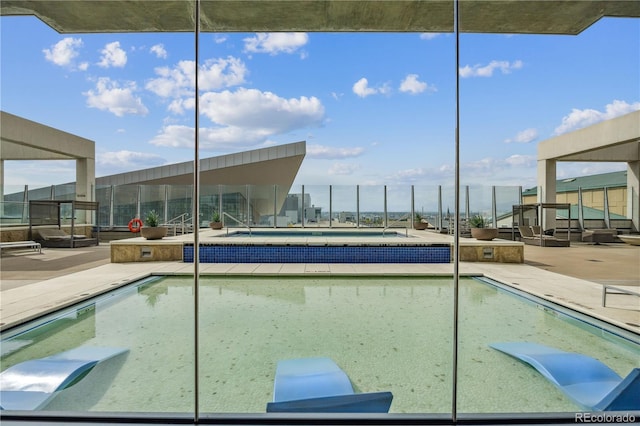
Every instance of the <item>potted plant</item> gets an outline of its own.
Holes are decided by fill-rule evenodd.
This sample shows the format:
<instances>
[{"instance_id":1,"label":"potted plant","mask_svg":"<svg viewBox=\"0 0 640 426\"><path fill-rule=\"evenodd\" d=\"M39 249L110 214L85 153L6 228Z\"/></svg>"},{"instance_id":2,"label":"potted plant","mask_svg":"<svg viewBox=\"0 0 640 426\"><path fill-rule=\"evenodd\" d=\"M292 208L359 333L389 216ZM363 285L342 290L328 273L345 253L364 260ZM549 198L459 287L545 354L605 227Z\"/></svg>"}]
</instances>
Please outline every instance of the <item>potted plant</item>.
<instances>
[{"instance_id":1,"label":"potted plant","mask_svg":"<svg viewBox=\"0 0 640 426\"><path fill-rule=\"evenodd\" d=\"M222 229L222 224L220 216L218 212L214 211L213 215L212 213L212 218L209 224L210 228L215 230L220 229Z\"/></svg>"},{"instance_id":2,"label":"potted plant","mask_svg":"<svg viewBox=\"0 0 640 426\"><path fill-rule=\"evenodd\" d=\"M428 222L424 221L423 222L423 217L420 213L416 213L415 215L415 219L413 225L414 229L419 230L423 230L427 228L428 226Z\"/></svg>"},{"instance_id":3,"label":"potted plant","mask_svg":"<svg viewBox=\"0 0 640 426\"><path fill-rule=\"evenodd\" d=\"M488 226L483 216L479 215L475 215L470 218L469 223L471 230L471 236L478 240L483 240L488 241L493 239L498 236L498 229Z\"/></svg>"},{"instance_id":4,"label":"potted plant","mask_svg":"<svg viewBox=\"0 0 640 426\"><path fill-rule=\"evenodd\" d=\"M165 227L159 226L160 216L155 210L150 210L152 211L148 212L145 218L144 225L141 229L141 235L145 238L149 240L161 239L167 235L168 229L169 228Z\"/></svg>"}]
</instances>

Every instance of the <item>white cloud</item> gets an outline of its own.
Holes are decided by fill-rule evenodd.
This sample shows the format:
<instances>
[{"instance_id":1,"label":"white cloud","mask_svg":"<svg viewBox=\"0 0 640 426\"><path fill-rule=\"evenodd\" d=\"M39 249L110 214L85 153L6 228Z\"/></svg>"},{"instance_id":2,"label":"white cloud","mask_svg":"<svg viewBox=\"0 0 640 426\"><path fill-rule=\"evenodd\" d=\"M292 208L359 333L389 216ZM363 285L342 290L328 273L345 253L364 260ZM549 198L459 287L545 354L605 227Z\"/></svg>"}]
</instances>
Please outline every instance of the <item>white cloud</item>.
<instances>
[{"instance_id":1,"label":"white cloud","mask_svg":"<svg viewBox=\"0 0 640 426\"><path fill-rule=\"evenodd\" d=\"M517 168L520 167L533 167L537 165L537 160L535 156L514 154L503 161L508 166Z\"/></svg>"},{"instance_id":2,"label":"white cloud","mask_svg":"<svg viewBox=\"0 0 640 426\"><path fill-rule=\"evenodd\" d=\"M253 89L240 89L234 92L227 91L206 93L201 96L201 113L211 119L217 126L200 129L200 147L205 150L228 151L242 149L268 144L269 137L305 127L321 125L324 115L324 108L318 99L305 97L285 99L269 92L263 92ZM194 128L178 125L168 125L155 137L149 142L157 146L180 147L193 147ZM188 108L193 108L193 99L184 102L174 101L171 107L176 112Z\"/></svg>"},{"instance_id":3,"label":"white cloud","mask_svg":"<svg viewBox=\"0 0 640 426\"><path fill-rule=\"evenodd\" d=\"M324 108L320 100L314 97L305 97L285 99L270 92L262 92L258 90L241 88L236 91L210 92L202 95L200 101L200 111L214 122L221 125L251 129L260 129L268 134L284 133L296 129L313 126L319 126L322 122L324 115Z\"/></svg>"},{"instance_id":4,"label":"white cloud","mask_svg":"<svg viewBox=\"0 0 640 426\"><path fill-rule=\"evenodd\" d=\"M292 32L286 33L258 33L253 37L244 38L246 52L259 53L267 53L271 55L276 55L280 53L294 53L300 48L307 44L308 40L308 34L300 32Z\"/></svg>"},{"instance_id":5,"label":"white cloud","mask_svg":"<svg viewBox=\"0 0 640 426\"><path fill-rule=\"evenodd\" d=\"M562 124L555 129L554 134L558 135L594 124L598 122L614 118L640 109L640 101L630 104L625 101L616 100L605 106L605 111L600 111L592 109L579 110L574 108L571 113L562 118Z\"/></svg>"},{"instance_id":6,"label":"white cloud","mask_svg":"<svg viewBox=\"0 0 640 426\"><path fill-rule=\"evenodd\" d=\"M52 46L51 49L43 49L43 53L45 54L45 59L59 66L73 67L73 61L79 54L78 49L83 46L82 39L67 37Z\"/></svg>"},{"instance_id":7,"label":"white cloud","mask_svg":"<svg viewBox=\"0 0 640 426\"><path fill-rule=\"evenodd\" d=\"M159 96L177 98L185 96L192 96L195 85L195 61L184 61L177 63L173 68L165 67L159 67L154 70L159 77L147 82L145 88ZM231 56L226 58L212 59L207 61L201 66L199 74L199 89L204 90L211 90L234 86L243 83L248 72L244 63L240 60Z\"/></svg>"},{"instance_id":8,"label":"white cloud","mask_svg":"<svg viewBox=\"0 0 640 426\"><path fill-rule=\"evenodd\" d=\"M513 70L522 69L523 63L520 59L513 62L503 61L498 61L494 60L487 65L482 66L478 64L473 66L467 65L459 69L459 74L461 78L474 77L492 77L494 70L499 70L504 74L508 74Z\"/></svg>"},{"instance_id":9,"label":"white cloud","mask_svg":"<svg viewBox=\"0 0 640 426\"><path fill-rule=\"evenodd\" d=\"M360 165L356 164L346 163L334 163L328 171L328 175L350 175L359 169L360 169Z\"/></svg>"},{"instance_id":10,"label":"white cloud","mask_svg":"<svg viewBox=\"0 0 640 426\"><path fill-rule=\"evenodd\" d=\"M126 150L121 151L98 153L96 160L97 166L110 169L117 169L126 170L141 167L151 167L164 164L166 161L156 154L130 151Z\"/></svg>"},{"instance_id":11,"label":"white cloud","mask_svg":"<svg viewBox=\"0 0 640 426\"><path fill-rule=\"evenodd\" d=\"M434 92L438 90L433 86L428 86L428 84L419 80L419 76L416 74L408 74L405 78L401 83L399 89L401 92L413 94L418 94L423 92L427 90Z\"/></svg>"},{"instance_id":12,"label":"white cloud","mask_svg":"<svg viewBox=\"0 0 640 426\"><path fill-rule=\"evenodd\" d=\"M506 143L513 143L511 142L520 143L528 143L533 141L538 138L538 134L537 130L533 128L529 128L524 130L520 132L513 138L509 138L504 141Z\"/></svg>"},{"instance_id":13,"label":"white cloud","mask_svg":"<svg viewBox=\"0 0 640 426\"><path fill-rule=\"evenodd\" d=\"M341 148L331 147L320 145L308 145L306 155L308 158L325 159L336 159L341 158L356 157L362 155L364 152L364 148L359 147L347 148Z\"/></svg>"},{"instance_id":14,"label":"white cloud","mask_svg":"<svg viewBox=\"0 0 640 426\"><path fill-rule=\"evenodd\" d=\"M217 59L207 60L201 68L199 75L199 86L200 90L212 90L240 85L245 82L245 75L249 73L245 65L240 59L229 56L225 59Z\"/></svg>"},{"instance_id":15,"label":"white cloud","mask_svg":"<svg viewBox=\"0 0 640 426\"><path fill-rule=\"evenodd\" d=\"M161 130L149 143L156 146L172 147L177 148L194 148L194 128L192 127L181 125L169 125L163 127Z\"/></svg>"},{"instance_id":16,"label":"white cloud","mask_svg":"<svg viewBox=\"0 0 640 426\"><path fill-rule=\"evenodd\" d=\"M150 48L150 52L155 54L157 58L166 59L168 55L168 54L163 44L162 43L154 45Z\"/></svg>"},{"instance_id":17,"label":"white cloud","mask_svg":"<svg viewBox=\"0 0 640 426\"><path fill-rule=\"evenodd\" d=\"M423 168L412 168L410 169L400 170L394 173L393 175L386 178L387 181L391 182L408 184L409 183L416 183L423 182L425 177L428 175L427 171Z\"/></svg>"},{"instance_id":18,"label":"white cloud","mask_svg":"<svg viewBox=\"0 0 640 426\"><path fill-rule=\"evenodd\" d=\"M193 95L193 89L195 86L195 62L185 60L177 63L173 68L165 67L158 67L153 70L160 77L149 80L145 86L146 89L161 97L170 97L177 98L183 96Z\"/></svg>"},{"instance_id":19,"label":"white cloud","mask_svg":"<svg viewBox=\"0 0 640 426\"><path fill-rule=\"evenodd\" d=\"M127 62L127 56L125 51L120 48L120 43L116 41L108 44L101 51L101 59L98 65L103 68L114 67L124 67Z\"/></svg>"},{"instance_id":20,"label":"white cloud","mask_svg":"<svg viewBox=\"0 0 640 426\"><path fill-rule=\"evenodd\" d=\"M366 78L362 78L356 82L353 86L353 92L357 95L364 98L364 97L375 94L376 90L368 87L368 81Z\"/></svg>"},{"instance_id":21,"label":"white cloud","mask_svg":"<svg viewBox=\"0 0 640 426\"><path fill-rule=\"evenodd\" d=\"M363 98L371 95L380 94L387 94L390 90L387 84L382 85L375 88L369 87L368 79L362 78L353 85L352 89L354 93L358 96Z\"/></svg>"},{"instance_id":22,"label":"white cloud","mask_svg":"<svg viewBox=\"0 0 640 426\"><path fill-rule=\"evenodd\" d=\"M246 129L235 126L228 126L224 127L201 128L199 135L199 147L203 150L228 151L233 151L246 148L254 147L261 144L266 144L266 140L270 133L259 129ZM194 148L194 128L182 125L167 125L150 141L151 145L176 148Z\"/></svg>"},{"instance_id":23,"label":"white cloud","mask_svg":"<svg viewBox=\"0 0 640 426\"><path fill-rule=\"evenodd\" d=\"M219 35L219 34L214 36L214 43L218 44L222 44L222 43L226 42L227 38L227 36Z\"/></svg>"},{"instance_id":24,"label":"white cloud","mask_svg":"<svg viewBox=\"0 0 640 426\"><path fill-rule=\"evenodd\" d=\"M108 111L119 117L126 115L124 114L146 115L148 111L140 98L134 95L137 89L134 82L130 82L124 87L120 87L118 83L106 78L101 78L97 81L95 90L90 90L83 93L87 98L87 105L90 107Z\"/></svg>"},{"instance_id":25,"label":"white cloud","mask_svg":"<svg viewBox=\"0 0 640 426\"><path fill-rule=\"evenodd\" d=\"M167 109L174 114L180 115L185 113L185 110L193 110L195 106L195 98L193 97L187 98L175 99L168 105Z\"/></svg>"}]
</instances>

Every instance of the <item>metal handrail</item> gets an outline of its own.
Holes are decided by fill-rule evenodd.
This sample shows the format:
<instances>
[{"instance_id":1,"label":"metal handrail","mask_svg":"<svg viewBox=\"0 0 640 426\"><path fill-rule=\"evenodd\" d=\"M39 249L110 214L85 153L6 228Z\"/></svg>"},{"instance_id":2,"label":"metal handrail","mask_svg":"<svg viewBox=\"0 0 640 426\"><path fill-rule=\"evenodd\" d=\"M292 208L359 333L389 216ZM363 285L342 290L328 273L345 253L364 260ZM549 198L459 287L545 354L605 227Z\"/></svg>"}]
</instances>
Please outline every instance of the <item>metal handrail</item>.
<instances>
[{"instance_id":1,"label":"metal handrail","mask_svg":"<svg viewBox=\"0 0 640 426\"><path fill-rule=\"evenodd\" d=\"M189 213L184 213L172 219L171 219L164 224L162 225L165 226L169 226L173 227L174 231L173 234L176 235L176 230L178 226L179 225L181 229L181 234L185 234L186 227L188 220L184 220L189 216Z\"/></svg>"},{"instance_id":2,"label":"metal handrail","mask_svg":"<svg viewBox=\"0 0 640 426\"><path fill-rule=\"evenodd\" d=\"M408 219L412 216L409 212L408 214L392 222L387 224L387 226L383 229L382 234L384 238L385 233L388 229L392 228L393 223L398 223L402 221L407 221L407 225L409 223ZM405 236L408 237L408 225L404 226L405 230Z\"/></svg>"},{"instance_id":3,"label":"metal handrail","mask_svg":"<svg viewBox=\"0 0 640 426\"><path fill-rule=\"evenodd\" d=\"M250 237L251 237L251 232L252 234L251 228L248 223L243 222L240 220L225 212L223 212L222 215L223 227L228 228L227 229L227 235L229 234L229 230L228 227L225 227L224 224L224 217L226 216L247 228L248 228Z\"/></svg>"}]
</instances>

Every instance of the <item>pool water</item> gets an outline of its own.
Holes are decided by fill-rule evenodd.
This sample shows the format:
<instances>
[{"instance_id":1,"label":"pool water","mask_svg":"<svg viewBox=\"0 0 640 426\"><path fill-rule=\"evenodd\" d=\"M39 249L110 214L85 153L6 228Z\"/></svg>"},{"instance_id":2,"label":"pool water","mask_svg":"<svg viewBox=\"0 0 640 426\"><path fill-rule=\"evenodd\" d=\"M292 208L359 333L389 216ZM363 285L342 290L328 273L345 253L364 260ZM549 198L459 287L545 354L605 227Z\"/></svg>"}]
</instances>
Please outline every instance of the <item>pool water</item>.
<instances>
[{"instance_id":1,"label":"pool water","mask_svg":"<svg viewBox=\"0 0 640 426\"><path fill-rule=\"evenodd\" d=\"M204 276L200 278L199 321L200 411L206 413L264 413L266 404L272 397L276 361L288 358L329 356L348 374L358 392L391 391L394 396L391 413L447 413L451 411L452 373L453 288L451 277L248 277ZM2 369L26 360L42 357L83 345L129 347L130 353L102 398L88 406L81 396L53 401L48 409L144 412L194 412L194 317L193 276L168 276L134 285L44 320L2 334ZM492 341L531 341L596 357L623 376L640 363L640 345L625 335L603 330L523 298L492 284L469 278L460 279L460 335L458 385L458 411L473 413L504 412L571 412L581 410L531 368L488 347Z\"/></svg>"},{"instance_id":2,"label":"pool water","mask_svg":"<svg viewBox=\"0 0 640 426\"><path fill-rule=\"evenodd\" d=\"M258 230L246 231L234 231L228 234L219 235L222 237L251 237L264 238L277 237L275 238L284 237L288 238L292 237L307 238L311 237L363 238L390 238L394 237L409 238L414 238L404 233L388 230L361 230L357 231L341 230L308 230L300 229L298 230L271 230L262 231Z\"/></svg>"}]
</instances>

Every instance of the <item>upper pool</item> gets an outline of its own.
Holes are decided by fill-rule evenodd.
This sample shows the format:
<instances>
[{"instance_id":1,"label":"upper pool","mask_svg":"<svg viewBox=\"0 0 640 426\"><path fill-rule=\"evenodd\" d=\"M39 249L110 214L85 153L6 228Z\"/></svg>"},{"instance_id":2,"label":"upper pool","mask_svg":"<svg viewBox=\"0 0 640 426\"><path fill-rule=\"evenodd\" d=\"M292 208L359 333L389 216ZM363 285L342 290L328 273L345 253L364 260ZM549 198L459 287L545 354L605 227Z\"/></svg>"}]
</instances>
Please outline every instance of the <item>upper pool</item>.
<instances>
[{"instance_id":1,"label":"upper pool","mask_svg":"<svg viewBox=\"0 0 640 426\"><path fill-rule=\"evenodd\" d=\"M453 281L451 277L365 277L202 276L199 280L199 348L194 345L194 281L192 276L166 276L147 279L60 312L2 333L2 371L21 362L45 357L82 346L124 347L130 351L122 365L109 373L100 386L58 397L47 408L53 410L90 410L95 411L189 413L194 411L194 358L198 353L200 413L262 413L273 396L275 366L279 360L306 357L331 357L349 376L358 392L391 391L394 397L390 413L450 413L452 404L453 316ZM576 412L579 408L531 368L489 347L492 342L523 341L539 343L597 358L623 376L640 363L639 337L580 316L497 283L461 277L459 296L458 412L471 413L540 412ZM69 389L77 389L90 375Z\"/></svg>"}]
</instances>

